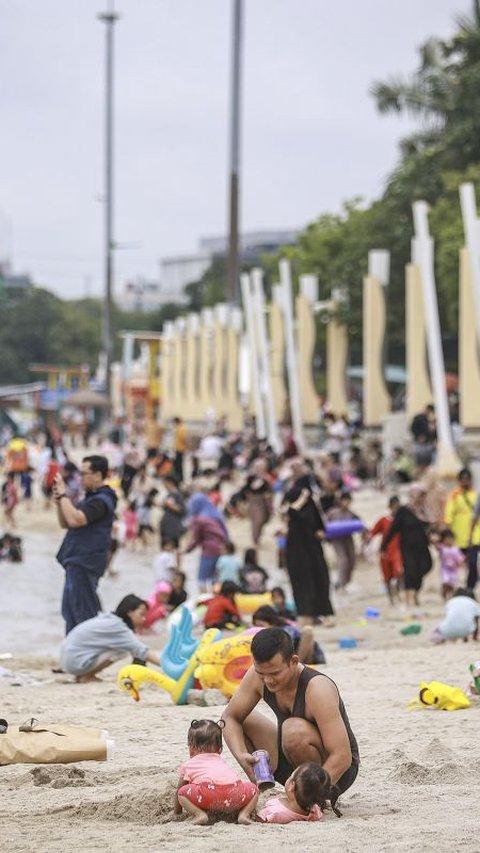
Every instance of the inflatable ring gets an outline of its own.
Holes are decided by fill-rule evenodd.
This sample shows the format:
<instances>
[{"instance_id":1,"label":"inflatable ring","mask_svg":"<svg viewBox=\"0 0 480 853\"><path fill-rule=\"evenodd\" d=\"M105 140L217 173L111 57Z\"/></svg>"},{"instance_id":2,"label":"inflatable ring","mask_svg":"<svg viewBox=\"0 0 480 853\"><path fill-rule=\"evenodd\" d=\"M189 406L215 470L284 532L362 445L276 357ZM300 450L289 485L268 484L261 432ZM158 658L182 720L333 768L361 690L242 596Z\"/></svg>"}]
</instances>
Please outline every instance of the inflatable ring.
<instances>
[{"instance_id":1,"label":"inflatable ring","mask_svg":"<svg viewBox=\"0 0 480 853\"><path fill-rule=\"evenodd\" d=\"M272 605L272 597L270 592L263 593L254 594L242 593L235 594L235 601L238 608L242 613L249 614L253 614L260 606Z\"/></svg>"}]
</instances>

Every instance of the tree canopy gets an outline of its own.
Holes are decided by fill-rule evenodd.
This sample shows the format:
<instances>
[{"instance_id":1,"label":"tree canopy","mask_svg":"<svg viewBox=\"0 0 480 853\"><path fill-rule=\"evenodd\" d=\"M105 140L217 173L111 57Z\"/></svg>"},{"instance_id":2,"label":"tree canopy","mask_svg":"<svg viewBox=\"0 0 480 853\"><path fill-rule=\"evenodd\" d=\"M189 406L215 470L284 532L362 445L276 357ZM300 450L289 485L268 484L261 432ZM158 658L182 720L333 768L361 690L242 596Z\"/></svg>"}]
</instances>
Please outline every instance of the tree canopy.
<instances>
[{"instance_id":1,"label":"tree canopy","mask_svg":"<svg viewBox=\"0 0 480 853\"><path fill-rule=\"evenodd\" d=\"M0 325L0 384L31 382L30 364L35 362L74 366L88 363L92 371L96 368L101 347L102 307L100 300L91 298L78 300L64 301L47 290L38 287L25 292L3 293L0 306L2 321ZM165 320L173 319L181 313L182 306L167 304L158 311L147 314L122 312L115 306L112 318L116 358L121 358L121 342L116 333L122 330L134 329L160 331Z\"/></svg>"}]
</instances>

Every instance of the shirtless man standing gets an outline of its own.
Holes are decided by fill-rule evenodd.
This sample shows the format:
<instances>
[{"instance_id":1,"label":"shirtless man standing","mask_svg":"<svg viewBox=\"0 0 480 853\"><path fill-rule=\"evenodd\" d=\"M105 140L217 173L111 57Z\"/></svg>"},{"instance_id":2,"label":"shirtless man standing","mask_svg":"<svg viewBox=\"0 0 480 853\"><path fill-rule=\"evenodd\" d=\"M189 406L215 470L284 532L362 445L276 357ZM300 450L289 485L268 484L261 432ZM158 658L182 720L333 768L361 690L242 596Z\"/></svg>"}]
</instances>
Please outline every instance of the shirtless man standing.
<instances>
[{"instance_id":1,"label":"shirtless man standing","mask_svg":"<svg viewBox=\"0 0 480 853\"><path fill-rule=\"evenodd\" d=\"M342 793L353 784L358 772L359 760L358 746L350 725L346 711L335 683L322 673L301 664L294 653L291 638L280 628L266 628L257 633L252 642L253 665L244 677L237 691L230 701L223 715L225 723L224 736L230 750L249 778L254 781L253 767L255 760L251 752L258 749L266 749L270 757L276 781L284 785L293 770L304 762L316 762L322 765ZM277 718L277 724L254 708L262 698L273 710Z\"/></svg>"}]
</instances>

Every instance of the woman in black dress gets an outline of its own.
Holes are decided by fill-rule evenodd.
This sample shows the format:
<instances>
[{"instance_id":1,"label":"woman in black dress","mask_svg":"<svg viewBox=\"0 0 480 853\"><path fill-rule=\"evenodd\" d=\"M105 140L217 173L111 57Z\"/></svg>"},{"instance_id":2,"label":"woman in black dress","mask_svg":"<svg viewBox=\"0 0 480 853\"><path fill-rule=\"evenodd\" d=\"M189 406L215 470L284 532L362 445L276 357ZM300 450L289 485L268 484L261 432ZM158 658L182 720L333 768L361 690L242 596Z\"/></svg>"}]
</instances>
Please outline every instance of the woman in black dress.
<instances>
[{"instance_id":1,"label":"woman in black dress","mask_svg":"<svg viewBox=\"0 0 480 853\"><path fill-rule=\"evenodd\" d=\"M429 525L429 521L425 506L426 491L418 484L413 484L409 491L409 501L407 505L400 507L395 515L393 522L382 543L381 550L384 551L395 534L399 534L404 573L404 583L407 606L412 607L418 605L418 593L421 588L424 576L432 569L432 558L430 553L427 533Z\"/></svg>"},{"instance_id":2,"label":"woman in black dress","mask_svg":"<svg viewBox=\"0 0 480 853\"><path fill-rule=\"evenodd\" d=\"M324 535L324 527L321 516L312 492L312 477L307 475L297 479L291 489L286 493L283 503L283 508L288 520L288 527L286 547L286 562L300 625L313 624L315 617L330 616L334 613L329 596L330 581L328 567L323 553L322 542Z\"/></svg>"}]
</instances>

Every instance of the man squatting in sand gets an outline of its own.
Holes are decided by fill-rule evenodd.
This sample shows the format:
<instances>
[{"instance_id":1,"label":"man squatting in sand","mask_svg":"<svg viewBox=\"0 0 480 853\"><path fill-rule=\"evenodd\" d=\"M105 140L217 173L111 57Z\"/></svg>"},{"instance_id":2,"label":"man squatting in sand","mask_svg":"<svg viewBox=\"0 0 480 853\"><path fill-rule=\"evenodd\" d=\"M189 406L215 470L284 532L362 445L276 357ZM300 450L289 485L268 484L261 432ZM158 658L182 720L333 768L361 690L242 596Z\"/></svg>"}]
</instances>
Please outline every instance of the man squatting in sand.
<instances>
[{"instance_id":1,"label":"man squatting in sand","mask_svg":"<svg viewBox=\"0 0 480 853\"><path fill-rule=\"evenodd\" d=\"M255 781L253 770L255 759L251 754L252 750L263 749L268 750L276 781L284 785L294 769L305 762L316 762L323 766L341 793L352 785L358 773L359 759L358 746L337 687L327 676L299 663L298 656L294 654L291 638L280 628L265 628L254 636L251 647L253 666L249 669L222 716L225 723L224 738L230 750L251 781ZM261 698L273 709L277 719L276 724L255 708Z\"/></svg>"}]
</instances>

